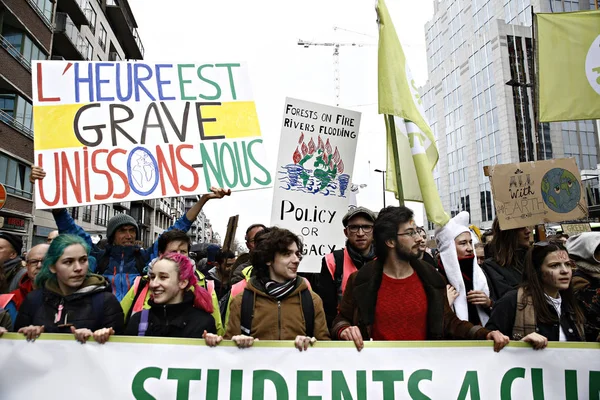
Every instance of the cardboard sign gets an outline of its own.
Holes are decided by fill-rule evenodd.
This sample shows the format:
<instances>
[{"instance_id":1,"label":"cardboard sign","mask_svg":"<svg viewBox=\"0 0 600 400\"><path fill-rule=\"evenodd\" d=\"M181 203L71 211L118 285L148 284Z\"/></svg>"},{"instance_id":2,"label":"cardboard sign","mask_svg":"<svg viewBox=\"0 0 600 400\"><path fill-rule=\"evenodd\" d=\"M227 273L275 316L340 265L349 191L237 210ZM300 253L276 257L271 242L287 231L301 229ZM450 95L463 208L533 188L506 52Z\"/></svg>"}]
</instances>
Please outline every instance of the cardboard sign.
<instances>
[{"instance_id":1,"label":"cardboard sign","mask_svg":"<svg viewBox=\"0 0 600 400\"><path fill-rule=\"evenodd\" d=\"M247 66L239 63L210 64L178 63L149 64L142 62L99 62L33 61L33 99L35 164L42 166L48 176L37 184L36 208L44 209L208 193L211 186L229 188L236 191L270 187L273 179L265 167L265 157L259 125L248 77Z\"/></svg>"},{"instance_id":2,"label":"cardboard sign","mask_svg":"<svg viewBox=\"0 0 600 400\"><path fill-rule=\"evenodd\" d=\"M590 232L592 231L591 227L589 223L581 223L577 224L561 224L562 229L563 233L567 234L570 236L579 234L585 232Z\"/></svg>"},{"instance_id":3,"label":"cardboard sign","mask_svg":"<svg viewBox=\"0 0 600 400\"><path fill-rule=\"evenodd\" d=\"M574 159L570 158L521 163L497 165L490 168L490 177L496 213L502 230L511 229L547 223L581 219L587 217L588 213L579 171Z\"/></svg>"},{"instance_id":4,"label":"cardboard sign","mask_svg":"<svg viewBox=\"0 0 600 400\"><path fill-rule=\"evenodd\" d=\"M286 228L303 237L303 260L299 267L301 272L320 272L322 257L336 249L342 248L345 242L342 219L348 210L351 188L351 181L360 122L360 113L354 111L288 98L285 105L272 208L271 224Z\"/></svg>"},{"instance_id":5,"label":"cardboard sign","mask_svg":"<svg viewBox=\"0 0 600 400\"><path fill-rule=\"evenodd\" d=\"M235 236L238 225L239 215L235 215L230 217L228 221L227 229L225 238L223 244L222 249L223 251L227 250L234 251L233 247L235 239Z\"/></svg>"}]
</instances>

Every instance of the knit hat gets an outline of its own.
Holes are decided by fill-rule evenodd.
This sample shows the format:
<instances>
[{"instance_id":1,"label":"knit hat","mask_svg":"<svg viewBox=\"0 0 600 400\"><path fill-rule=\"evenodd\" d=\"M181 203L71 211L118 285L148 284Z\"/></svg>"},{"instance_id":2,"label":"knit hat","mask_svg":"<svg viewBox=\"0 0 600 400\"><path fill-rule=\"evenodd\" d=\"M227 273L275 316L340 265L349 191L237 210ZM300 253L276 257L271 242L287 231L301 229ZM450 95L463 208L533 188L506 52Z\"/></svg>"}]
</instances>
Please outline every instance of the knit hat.
<instances>
[{"instance_id":1,"label":"knit hat","mask_svg":"<svg viewBox=\"0 0 600 400\"><path fill-rule=\"evenodd\" d=\"M107 233L108 241L112 244L114 237L115 232L122 226L129 225L134 226L136 230L136 237L139 237L139 228L137 223L134 218L127 214L121 213L112 217L108 222L107 229Z\"/></svg>"},{"instance_id":2,"label":"knit hat","mask_svg":"<svg viewBox=\"0 0 600 400\"><path fill-rule=\"evenodd\" d=\"M343 226L345 227L347 226L350 219L359 214L363 214L368 219L374 222L376 218L375 214L370 210L368 208L364 207L360 206L362 207L356 207L349 210L342 220Z\"/></svg>"},{"instance_id":3,"label":"knit hat","mask_svg":"<svg viewBox=\"0 0 600 400\"><path fill-rule=\"evenodd\" d=\"M462 320L468 320L468 310L466 296L466 290L459 263L455 242L455 238L464 232L469 232L475 243L474 233L469 229L469 212L463 211L458 214L453 218L444 226L436 230L436 241L442 263L449 283L458 291L459 295L454 304L455 313ZM490 293L486 278L483 272L477 263L477 258L473 257L473 289L484 291L489 298ZM477 305L478 315L482 324L484 326L490 317Z\"/></svg>"},{"instance_id":4,"label":"knit hat","mask_svg":"<svg viewBox=\"0 0 600 400\"><path fill-rule=\"evenodd\" d=\"M21 256L22 248L23 244L22 239L18 236L5 232L0 232L0 239L4 239L10 243L14 250L17 254L17 256Z\"/></svg>"}]
</instances>

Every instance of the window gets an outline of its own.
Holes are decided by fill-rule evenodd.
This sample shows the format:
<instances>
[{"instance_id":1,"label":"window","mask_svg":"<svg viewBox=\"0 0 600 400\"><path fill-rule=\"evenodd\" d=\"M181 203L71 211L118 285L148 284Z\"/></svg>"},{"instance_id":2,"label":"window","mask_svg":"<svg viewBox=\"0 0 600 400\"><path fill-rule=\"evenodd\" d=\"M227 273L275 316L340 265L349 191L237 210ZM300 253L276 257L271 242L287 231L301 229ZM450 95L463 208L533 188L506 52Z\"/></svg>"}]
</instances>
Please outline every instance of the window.
<instances>
[{"instance_id":1,"label":"window","mask_svg":"<svg viewBox=\"0 0 600 400\"><path fill-rule=\"evenodd\" d=\"M106 226L110 215L109 214L109 206L105 204L102 204L98 206L97 214L95 223L98 225Z\"/></svg>"},{"instance_id":2,"label":"window","mask_svg":"<svg viewBox=\"0 0 600 400\"><path fill-rule=\"evenodd\" d=\"M91 222L92 208L92 206L91 205L87 205L83 207L83 211L82 218L83 222Z\"/></svg>"},{"instance_id":3,"label":"window","mask_svg":"<svg viewBox=\"0 0 600 400\"><path fill-rule=\"evenodd\" d=\"M0 153L0 183L4 184L7 192L29 199L32 199L32 184L29 182L30 168L27 164L22 163L4 154Z\"/></svg>"},{"instance_id":4,"label":"window","mask_svg":"<svg viewBox=\"0 0 600 400\"><path fill-rule=\"evenodd\" d=\"M16 129L25 134L31 136L33 131L32 106L26 99L14 94L0 94L0 109L2 112L0 115L0 119L6 123L12 126Z\"/></svg>"},{"instance_id":5,"label":"window","mask_svg":"<svg viewBox=\"0 0 600 400\"><path fill-rule=\"evenodd\" d=\"M103 25L100 22L100 35L98 38L98 42L100 45L103 51L106 51L107 33L107 32Z\"/></svg>"},{"instance_id":6,"label":"window","mask_svg":"<svg viewBox=\"0 0 600 400\"><path fill-rule=\"evenodd\" d=\"M85 40L87 43L87 54L85 55L85 59L91 61L94 54L94 48L92 45L92 44L89 39L85 39Z\"/></svg>"},{"instance_id":7,"label":"window","mask_svg":"<svg viewBox=\"0 0 600 400\"><path fill-rule=\"evenodd\" d=\"M2 35L12 47L8 48L7 51L27 68L31 70L31 60L43 60L48 59L46 55L35 43L31 38L21 31L15 29L6 24L2 30Z\"/></svg>"},{"instance_id":8,"label":"window","mask_svg":"<svg viewBox=\"0 0 600 400\"><path fill-rule=\"evenodd\" d=\"M71 207L73 208L69 208L68 210L74 220L77 220L79 217L79 207Z\"/></svg>"},{"instance_id":9,"label":"window","mask_svg":"<svg viewBox=\"0 0 600 400\"><path fill-rule=\"evenodd\" d=\"M40 13L46 18L49 24L52 19L52 10L54 1L52 0L30 0L29 3L35 5Z\"/></svg>"},{"instance_id":10,"label":"window","mask_svg":"<svg viewBox=\"0 0 600 400\"><path fill-rule=\"evenodd\" d=\"M87 8L85 12L87 18L89 22L89 28L92 32L94 35L96 32L96 28L97 14L93 7L92 7L91 3L88 2Z\"/></svg>"}]
</instances>

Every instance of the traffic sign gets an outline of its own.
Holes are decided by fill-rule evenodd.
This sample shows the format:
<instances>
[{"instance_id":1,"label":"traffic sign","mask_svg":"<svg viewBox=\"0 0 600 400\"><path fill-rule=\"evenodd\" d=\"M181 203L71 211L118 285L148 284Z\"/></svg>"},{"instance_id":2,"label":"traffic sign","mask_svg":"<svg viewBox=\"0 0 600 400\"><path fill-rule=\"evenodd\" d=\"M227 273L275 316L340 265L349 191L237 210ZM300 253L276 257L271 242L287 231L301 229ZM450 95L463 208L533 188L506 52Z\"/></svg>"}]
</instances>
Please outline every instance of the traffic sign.
<instances>
[{"instance_id":1,"label":"traffic sign","mask_svg":"<svg viewBox=\"0 0 600 400\"><path fill-rule=\"evenodd\" d=\"M0 208L1 210L4 206L6 202L7 198L7 193L6 189L3 184L0 183Z\"/></svg>"}]
</instances>

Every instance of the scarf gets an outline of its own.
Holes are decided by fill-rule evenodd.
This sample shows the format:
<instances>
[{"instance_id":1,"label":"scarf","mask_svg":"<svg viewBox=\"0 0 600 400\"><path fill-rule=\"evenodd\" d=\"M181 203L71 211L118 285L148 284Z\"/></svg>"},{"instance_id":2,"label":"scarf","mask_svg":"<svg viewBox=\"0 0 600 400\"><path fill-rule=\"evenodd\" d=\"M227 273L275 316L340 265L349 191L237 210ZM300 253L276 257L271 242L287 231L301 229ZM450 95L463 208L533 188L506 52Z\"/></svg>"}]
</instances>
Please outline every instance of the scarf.
<instances>
[{"instance_id":1,"label":"scarf","mask_svg":"<svg viewBox=\"0 0 600 400\"><path fill-rule=\"evenodd\" d=\"M268 280L265 284L265 289L267 294L272 297L279 301L283 299L289 295L294 290L296 286L297 278L293 279L283 283L280 283L272 280Z\"/></svg>"},{"instance_id":2,"label":"scarf","mask_svg":"<svg viewBox=\"0 0 600 400\"><path fill-rule=\"evenodd\" d=\"M348 251L349 255L357 269L360 269L363 265L372 260L376 257L375 253L375 249L373 245L370 246L368 255L364 255L358 251L347 241L346 244L346 248Z\"/></svg>"}]
</instances>

